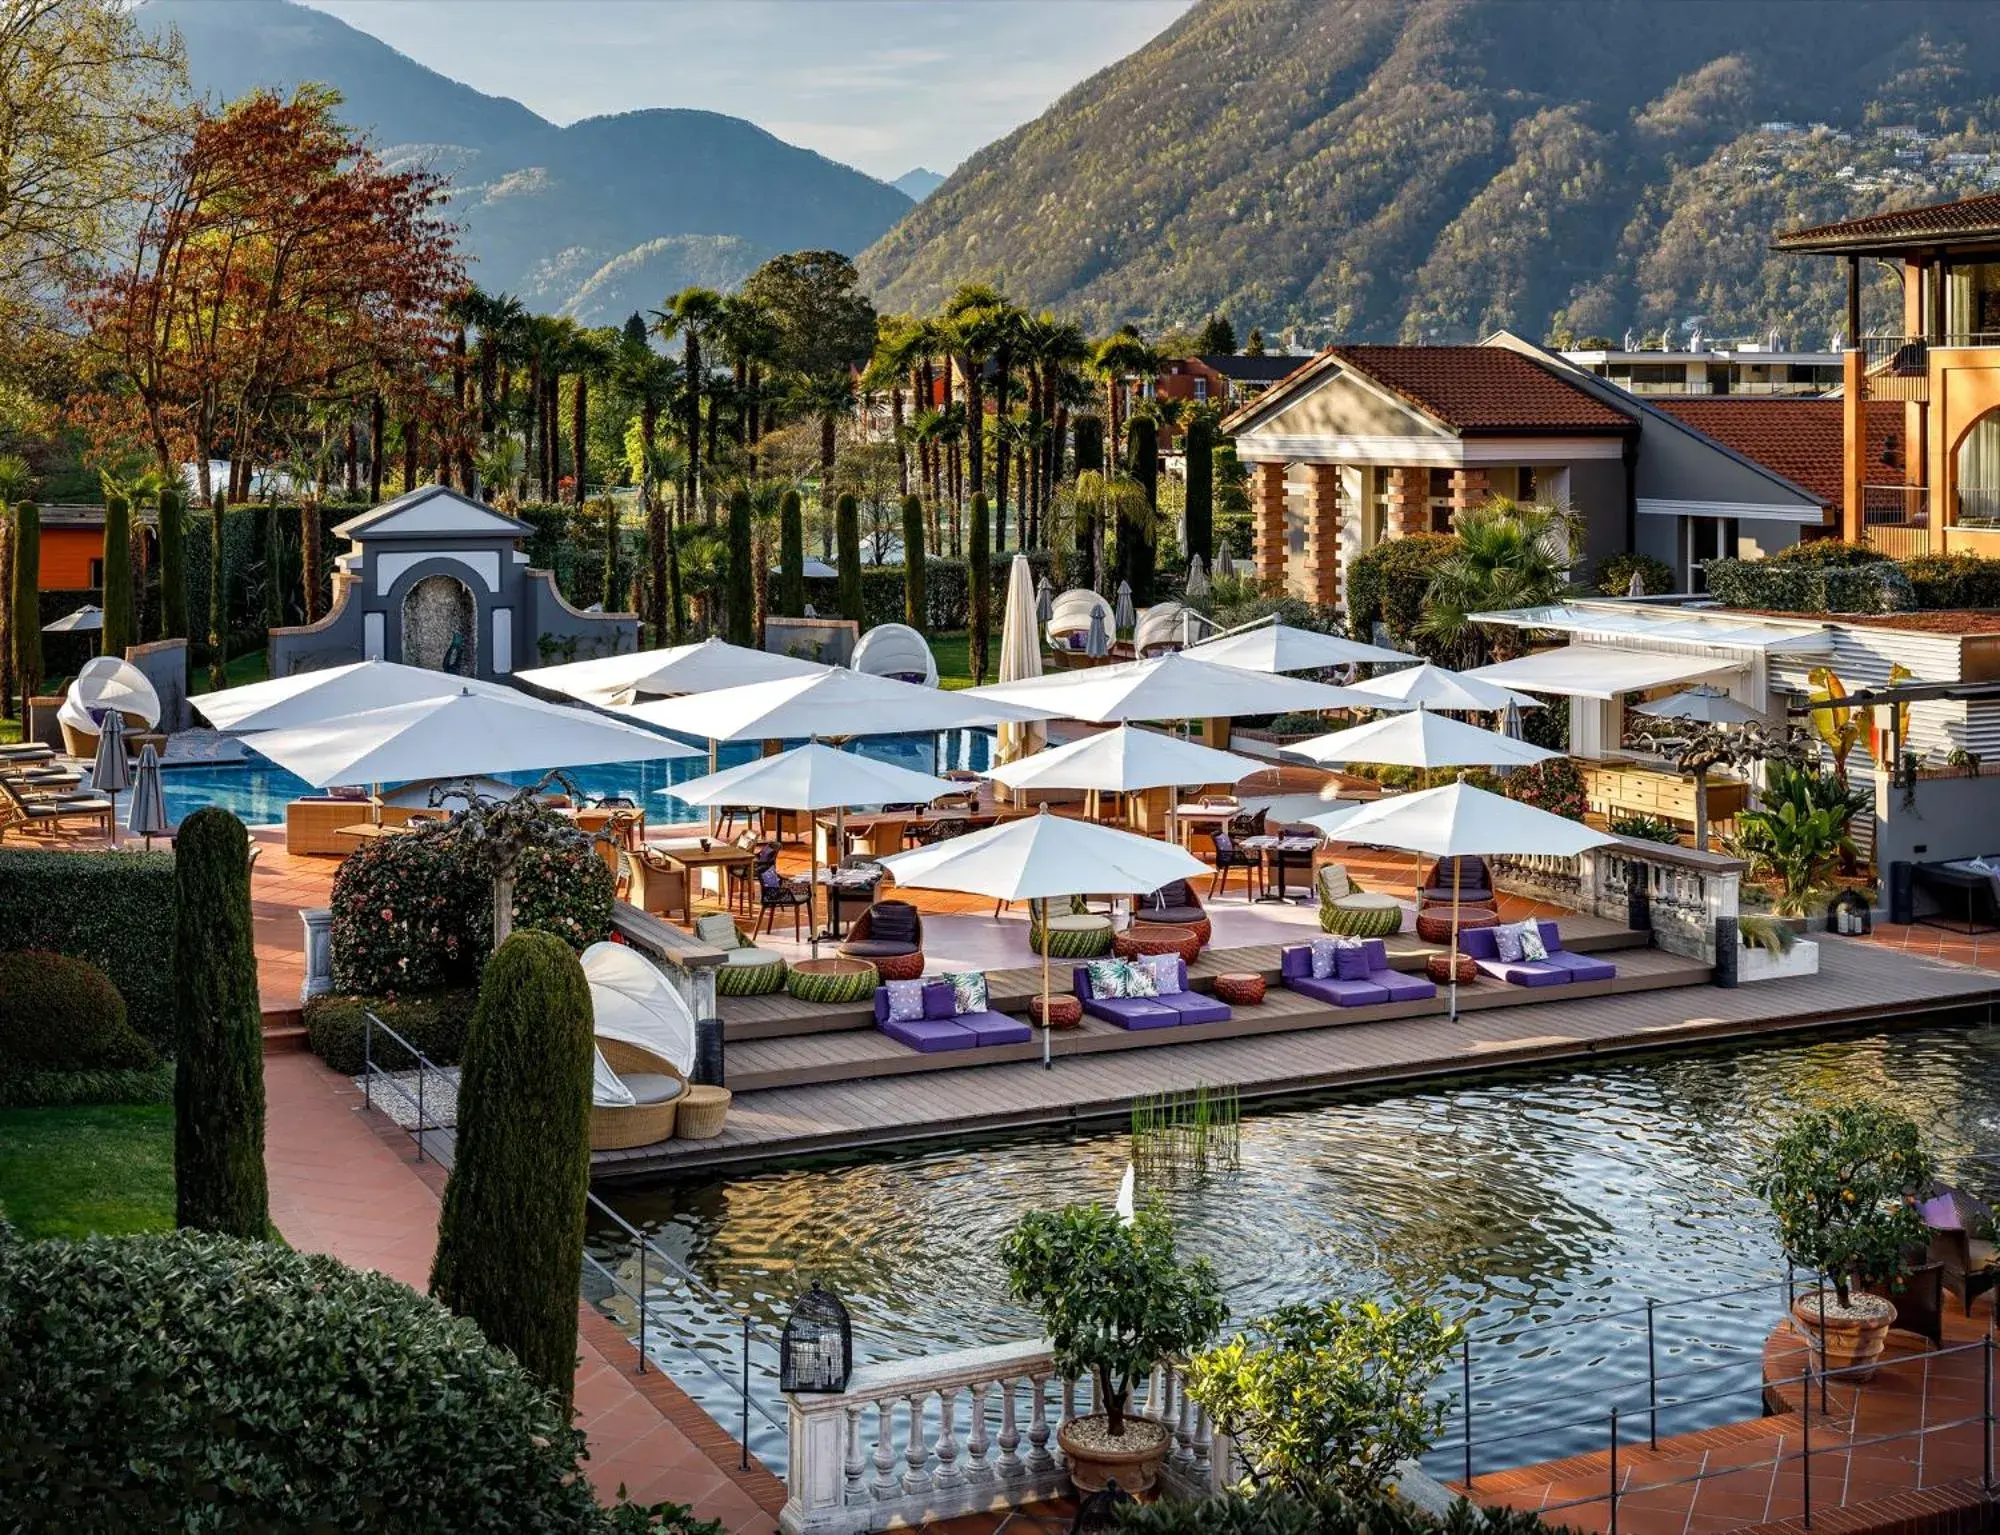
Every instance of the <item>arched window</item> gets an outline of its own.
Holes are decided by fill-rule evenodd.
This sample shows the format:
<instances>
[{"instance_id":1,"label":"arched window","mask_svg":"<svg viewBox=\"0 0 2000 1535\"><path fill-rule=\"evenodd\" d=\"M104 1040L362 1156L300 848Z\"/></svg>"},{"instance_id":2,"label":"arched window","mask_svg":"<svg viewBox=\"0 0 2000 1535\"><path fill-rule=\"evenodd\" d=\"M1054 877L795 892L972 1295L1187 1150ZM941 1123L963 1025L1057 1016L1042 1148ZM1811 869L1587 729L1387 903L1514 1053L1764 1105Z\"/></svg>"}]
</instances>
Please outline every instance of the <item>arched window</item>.
<instances>
[{"instance_id":1,"label":"arched window","mask_svg":"<svg viewBox=\"0 0 2000 1535\"><path fill-rule=\"evenodd\" d=\"M2000 410L1994 410L1980 417L1960 441L1956 459L1957 521L1962 524L2000 522Z\"/></svg>"}]
</instances>

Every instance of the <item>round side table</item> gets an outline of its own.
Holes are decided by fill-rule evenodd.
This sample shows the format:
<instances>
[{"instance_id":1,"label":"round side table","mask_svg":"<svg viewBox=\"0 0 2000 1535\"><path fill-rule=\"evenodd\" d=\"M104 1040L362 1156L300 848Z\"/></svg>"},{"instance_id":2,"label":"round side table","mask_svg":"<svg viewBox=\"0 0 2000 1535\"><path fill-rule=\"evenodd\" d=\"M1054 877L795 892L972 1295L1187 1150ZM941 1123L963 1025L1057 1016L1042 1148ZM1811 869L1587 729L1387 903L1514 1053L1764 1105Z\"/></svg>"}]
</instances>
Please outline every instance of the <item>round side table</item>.
<instances>
[{"instance_id":1,"label":"round side table","mask_svg":"<svg viewBox=\"0 0 2000 1535\"><path fill-rule=\"evenodd\" d=\"M1266 994L1266 980L1260 973L1226 973L1216 976L1214 983L1214 994L1221 1000L1233 1006L1253 1006L1262 1004Z\"/></svg>"},{"instance_id":2,"label":"round side table","mask_svg":"<svg viewBox=\"0 0 2000 1535\"><path fill-rule=\"evenodd\" d=\"M1064 994L1051 994L1048 1000L1048 1027L1062 1029L1073 1028L1080 1025L1082 1017L1082 1001L1074 995ZM1038 1024L1043 1022L1043 998L1038 995L1030 999L1029 1008L1032 1020Z\"/></svg>"},{"instance_id":3,"label":"round side table","mask_svg":"<svg viewBox=\"0 0 2000 1535\"><path fill-rule=\"evenodd\" d=\"M1452 957L1438 952L1427 957L1426 970L1429 979L1440 985L1448 983L1454 979L1452 960L1456 958L1456 979L1459 985L1471 984L1479 973L1472 957L1461 952Z\"/></svg>"},{"instance_id":4,"label":"round side table","mask_svg":"<svg viewBox=\"0 0 2000 1535\"><path fill-rule=\"evenodd\" d=\"M926 962L924 954L919 951L908 955L877 956L870 962L877 968L881 982L919 979L924 973Z\"/></svg>"},{"instance_id":5,"label":"round side table","mask_svg":"<svg viewBox=\"0 0 2000 1535\"><path fill-rule=\"evenodd\" d=\"M1046 925L1047 952L1052 959L1097 958L1111 951L1113 939L1111 918L1099 914L1068 914L1050 917Z\"/></svg>"},{"instance_id":6,"label":"round side table","mask_svg":"<svg viewBox=\"0 0 2000 1535\"><path fill-rule=\"evenodd\" d=\"M680 1096L675 1132L676 1139L708 1139L719 1135L722 1131L733 1095L728 1088L712 1085L690 1084Z\"/></svg>"},{"instance_id":7,"label":"round side table","mask_svg":"<svg viewBox=\"0 0 2000 1535\"><path fill-rule=\"evenodd\" d=\"M1137 923L1115 936L1112 951L1118 958L1133 959L1148 956L1175 954L1191 966L1199 958L1201 947L1199 937L1193 928L1187 926Z\"/></svg>"},{"instance_id":8,"label":"round side table","mask_svg":"<svg viewBox=\"0 0 2000 1535\"><path fill-rule=\"evenodd\" d=\"M796 962L791 965L787 983L790 995L802 1001L827 1004L851 1004L866 1000L871 996L877 983L877 969L871 961L837 957Z\"/></svg>"},{"instance_id":9,"label":"round side table","mask_svg":"<svg viewBox=\"0 0 2000 1535\"><path fill-rule=\"evenodd\" d=\"M1416 921L1416 935L1425 942L1442 943L1450 941L1452 930L1452 909L1449 903L1422 907ZM1469 929L1495 926L1498 922L1497 911L1494 906L1461 904L1458 913L1458 929L1462 932Z\"/></svg>"}]
</instances>

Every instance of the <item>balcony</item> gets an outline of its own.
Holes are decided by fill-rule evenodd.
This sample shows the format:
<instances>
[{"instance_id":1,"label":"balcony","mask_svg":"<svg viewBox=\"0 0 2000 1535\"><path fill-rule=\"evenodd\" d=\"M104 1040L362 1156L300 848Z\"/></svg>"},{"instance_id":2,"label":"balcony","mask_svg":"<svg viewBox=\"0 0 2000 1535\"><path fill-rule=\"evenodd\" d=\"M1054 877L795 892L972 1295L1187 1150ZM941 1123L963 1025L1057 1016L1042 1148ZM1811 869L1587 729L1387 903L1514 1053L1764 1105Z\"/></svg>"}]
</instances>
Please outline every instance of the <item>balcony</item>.
<instances>
[{"instance_id":1,"label":"balcony","mask_svg":"<svg viewBox=\"0 0 2000 1535\"><path fill-rule=\"evenodd\" d=\"M2000 332L1951 333L1934 338L1906 336L1878 336L1861 338L1859 345L1864 357L1866 396L1871 401L1929 401L1929 353L1935 349L1970 348L2000 348Z\"/></svg>"},{"instance_id":2,"label":"balcony","mask_svg":"<svg viewBox=\"0 0 2000 1535\"><path fill-rule=\"evenodd\" d=\"M1869 485L1864 487L1864 537L1869 544L1892 558L1901 559L1929 553L1931 546L1928 487L1900 485Z\"/></svg>"}]
</instances>

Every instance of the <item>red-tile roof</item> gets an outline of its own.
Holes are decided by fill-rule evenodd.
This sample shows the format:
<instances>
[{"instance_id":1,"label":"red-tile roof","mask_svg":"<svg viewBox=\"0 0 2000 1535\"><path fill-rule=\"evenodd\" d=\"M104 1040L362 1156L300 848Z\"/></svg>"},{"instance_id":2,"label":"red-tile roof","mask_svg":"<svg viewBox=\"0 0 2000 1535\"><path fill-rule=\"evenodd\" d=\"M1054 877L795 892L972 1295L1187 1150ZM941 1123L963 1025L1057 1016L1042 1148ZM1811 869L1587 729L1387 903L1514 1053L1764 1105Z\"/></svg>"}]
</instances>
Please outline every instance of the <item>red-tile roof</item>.
<instances>
[{"instance_id":1,"label":"red-tile roof","mask_svg":"<svg viewBox=\"0 0 2000 1535\"><path fill-rule=\"evenodd\" d=\"M1990 193L1968 198L1889 211L1857 219L1791 231L1778 235L1773 248L1780 250L1829 250L1903 240L1924 241L1935 238L2000 236L2000 193Z\"/></svg>"},{"instance_id":2,"label":"red-tile roof","mask_svg":"<svg viewBox=\"0 0 2000 1535\"><path fill-rule=\"evenodd\" d=\"M1472 345L1341 345L1329 349L1332 357L1456 430L1479 434L1594 434L1623 432L1634 426L1631 419L1532 359L1503 347Z\"/></svg>"},{"instance_id":3,"label":"red-tile roof","mask_svg":"<svg viewBox=\"0 0 2000 1535\"><path fill-rule=\"evenodd\" d=\"M1808 491L1825 506L1837 508L1843 503L1844 444L1842 403L1836 399L1798 399L1749 396L1649 397L1645 402ZM1901 412L1869 410L1869 480L1877 484L1901 481Z\"/></svg>"}]
</instances>

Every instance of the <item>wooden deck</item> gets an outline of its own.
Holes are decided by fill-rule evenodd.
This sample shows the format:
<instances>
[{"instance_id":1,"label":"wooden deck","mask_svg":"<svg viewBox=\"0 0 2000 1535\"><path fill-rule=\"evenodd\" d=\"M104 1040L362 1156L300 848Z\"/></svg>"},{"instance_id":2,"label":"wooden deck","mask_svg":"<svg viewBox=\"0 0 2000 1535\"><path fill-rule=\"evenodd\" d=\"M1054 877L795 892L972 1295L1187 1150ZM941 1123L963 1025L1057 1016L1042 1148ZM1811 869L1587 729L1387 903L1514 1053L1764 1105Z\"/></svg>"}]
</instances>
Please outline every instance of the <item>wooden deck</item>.
<instances>
[{"instance_id":1,"label":"wooden deck","mask_svg":"<svg viewBox=\"0 0 2000 1535\"><path fill-rule=\"evenodd\" d=\"M1293 1013L1294 999L1267 1001L1268 1029L1244 1021L1260 1011L1242 1008L1235 1023L1123 1036L1125 1044L1091 1048L1095 1029L1056 1036L1060 1057L1050 1071L1020 1052L981 1066L954 1051L931 1069L857 1075L838 1059L841 1048L867 1045L867 1032L779 1040L798 1054L773 1061L748 1044L730 1046L730 1078L738 1094L722 1137L596 1154L593 1175L602 1182L859 1147L1120 1118L1138 1096L1230 1085L1245 1098L1278 1098L1319 1090L1729 1039L1990 1011L2000 1000L2000 976L1939 960L1898 954L1858 942L1822 936L1819 975L1719 990L1699 968L1656 951L1629 949L1616 955L1625 989L1616 982L1564 989L1565 997L1483 983L1461 991L1461 1017L1449 1021L1433 1004ZM751 1072L798 1072L794 1085L753 1088ZM829 1052L818 1063L805 1057L808 1046Z\"/></svg>"}]
</instances>

